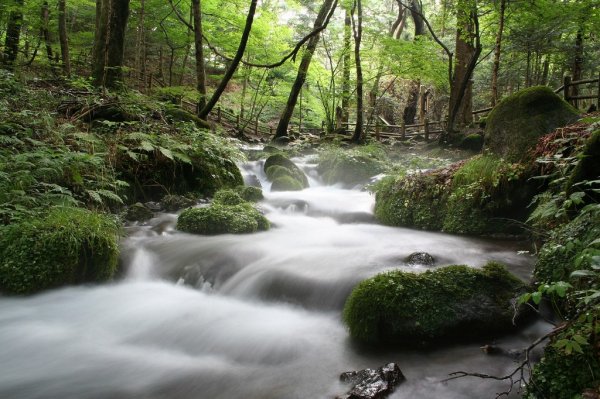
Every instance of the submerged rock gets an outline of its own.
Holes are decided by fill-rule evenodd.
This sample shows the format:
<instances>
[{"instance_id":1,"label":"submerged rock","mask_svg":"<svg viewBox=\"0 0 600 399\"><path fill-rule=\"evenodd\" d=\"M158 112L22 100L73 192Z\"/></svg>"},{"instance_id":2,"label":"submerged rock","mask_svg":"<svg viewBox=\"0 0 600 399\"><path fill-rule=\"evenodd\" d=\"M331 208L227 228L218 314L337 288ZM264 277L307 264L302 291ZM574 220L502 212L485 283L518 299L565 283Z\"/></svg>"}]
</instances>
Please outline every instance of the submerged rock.
<instances>
[{"instance_id":1,"label":"submerged rock","mask_svg":"<svg viewBox=\"0 0 600 399\"><path fill-rule=\"evenodd\" d=\"M390 363L377 369L366 369L359 371L344 372L340 376L340 380L345 383L354 385L346 394L339 396L335 399L377 399L384 398L394 391L397 385L406 380L397 364Z\"/></svg>"},{"instance_id":2,"label":"submerged rock","mask_svg":"<svg viewBox=\"0 0 600 399\"><path fill-rule=\"evenodd\" d=\"M435 264L435 260L431 254L424 252L414 252L405 258L405 262L409 265L418 265L431 266Z\"/></svg>"},{"instance_id":3,"label":"submerged rock","mask_svg":"<svg viewBox=\"0 0 600 399\"><path fill-rule=\"evenodd\" d=\"M174 212L184 208L191 207L197 202L193 199L185 196L177 195L167 195L162 198L160 204L162 209L168 212Z\"/></svg>"}]
</instances>

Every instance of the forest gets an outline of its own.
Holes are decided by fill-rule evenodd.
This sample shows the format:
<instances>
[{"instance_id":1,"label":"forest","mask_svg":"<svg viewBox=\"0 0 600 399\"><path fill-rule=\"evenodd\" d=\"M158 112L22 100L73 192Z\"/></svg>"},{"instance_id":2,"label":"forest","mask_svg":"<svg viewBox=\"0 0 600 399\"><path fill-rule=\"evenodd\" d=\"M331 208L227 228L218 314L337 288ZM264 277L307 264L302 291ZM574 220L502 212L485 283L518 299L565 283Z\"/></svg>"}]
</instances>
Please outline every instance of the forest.
<instances>
[{"instance_id":1,"label":"forest","mask_svg":"<svg viewBox=\"0 0 600 399\"><path fill-rule=\"evenodd\" d=\"M23 399L48 398L362 398L600 398L600 4L593 0L0 0L0 341L0 397Z\"/></svg>"}]
</instances>

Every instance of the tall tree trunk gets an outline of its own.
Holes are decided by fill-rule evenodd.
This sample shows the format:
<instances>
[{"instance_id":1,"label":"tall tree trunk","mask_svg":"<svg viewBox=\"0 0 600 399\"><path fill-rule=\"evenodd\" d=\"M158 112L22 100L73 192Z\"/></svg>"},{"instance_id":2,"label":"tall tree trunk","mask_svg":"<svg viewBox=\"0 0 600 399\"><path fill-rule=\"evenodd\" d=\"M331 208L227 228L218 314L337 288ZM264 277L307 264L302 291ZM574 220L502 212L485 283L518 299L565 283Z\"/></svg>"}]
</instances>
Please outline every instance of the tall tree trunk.
<instances>
[{"instance_id":1,"label":"tall tree trunk","mask_svg":"<svg viewBox=\"0 0 600 399\"><path fill-rule=\"evenodd\" d=\"M491 87L491 106L494 107L498 100L498 79L500 63L501 51L502 40L504 27L505 18L506 4L507 0L500 0L499 18L498 29L496 36L496 40L495 44Z\"/></svg>"},{"instance_id":2,"label":"tall tree trunk","mask_svg":"<svg viewBox=\"0 0 600 399\"><path fill-rule=\"evenodd\" d=\"M457 124L469 124L472 120L472 89L471 78L482 49L480 40L479 23L477 11L477 4L475 0L460 0L458 6L458 26L456 38L456 61L452 80L448 119L447 134L452 134ZM442 140L446 138L443 135L439 138Z\"/></svg>"},{"instance_id":3,"label":"tall tree trunk","mask_svg":"<svg viewBox=\"0 0 600 399\"><path fill-rule=\"evenodd\" d=\"M531 51L528 46L526 62L526 72L525 83L525 87L530 87L531 85Z\"/></svg>"},{"instance_id":4,"label":"tall tree trunk","mask_svg":"<svg viewBox=\"0 0 600 399\"><path fill-rule=\"evenodd\" d=\"M349 122L350 92L351 43L351 17L349 12L346 8L345 12L344 27L344 45L343 68L342 95L342 103L341 126L336 126L337 129L342 128Z\"/></svg>"},{"instance_id":5,"label":"tall tree trunk","mask_svg":"<svg viewBox=\"0 0 600 399\"><path fill-rule=\"evenodd\" d=\"M220 82L217 88L205 106L199 111L198 116L203 119L206 119L208 115L215 106L230 80L233 76L244 54L254 19L258 0L252 0L249 9L244 30L235 56L231 62L224 76Z\"/></svg>"},{"instance_id":6,"label":"tall tree trunk","mask_svg":"<svg viewBox=\"0 0 600 399\"><path fill-rule=\"evenodd\" d=\"M421 83L419 79L411 81L409 94L406 106L404 110L403 117L405 124L413 124L417 111L419 100L419 95L421 91ZM422 9L420 1L416 0L411 0L410 9L415 28L414 34L416 39L425 33L424 28L424 21L422 15Z\"/></svg>"},{"instance_id":7,"label":"tall tree trunk","mask_svg":"<svg viewBox=\"0 0 600 399\"><path fill-rule=\"evenodd\" d=\"M196 64L196 87L199 94L199 98L197 106L197 113L200 114L200 112L206 105L206 77L204 59L204 55L202 33L203 35L201 8L201 0L192 0L194 35L195 56Z\"/></svg>"},{"instance_id":8,"label":"tall tree trunk","mask_svg":"<svg viewBox=\"0 0 600 399\"><path fill-rule=\"evenodd\" d=\"M136 71L135 72L137 80L141 85L142 90L145 86L145 0L140 0L140 8L138 14L136 45L135 66Z\"/></svg>"},{"instance_id":9,"label":"tall tree trunk","mask_svg":"<svg viewBox=\"0 0 600 399\"><path fill-rule=\"evenodd\" d=\"M92 76L94 85L99 87L114 88L122 81L122 71L124 52L124 44L125 34L129 13L129 0L97 0L97 11L101 12L96 17L97 23L94 44L92 68Z\"/></svg>"},{"instance_id":10,"label":"tall tree trunk","mask_svg":"<svg viewBox=\"0 0 600 399\"><path fill-rule=\"evenodd\" d=\"M422 6L420 0L411 0L411 16L413 20L414 24L415 32L414 30L415 37L425 34L425 26L424 21L422 15Z\"/></svg>"},{"instance_id":11,"label":"tall tree trunk","mask_svg":"<svg viewBox=\"0 0 600 399\"><path fill-rule=\"evenodd\" d=\"M280 137L287 136L287 130L297 102L298 97L306 79L309 66L320 38L320 34L316 34L309 39L303 54L295 81L294 82L285 107L281 115L275 134L275 138ZM322 26L335 1L333 0L325 0L318 14L314 24L315 29ZM336 0L335 5L338 5Z\"/></svg>"},{"instance_id":12,"label":"tall tree trunk","mask_svg":"<svg viewBox=\"0 0 600 399\"><path fill-rule=\"evenodd\" d=\"M356 74L357 78L356 87L357 98L356 103L356 124L354 134L351 140L356 143L362 143L365 141L364 132L364 122L363 89L363 79L360 49L362 37L362 20L363 16L362 7L362 0L355 0L355 4L357 13L357 20L356 24L353 17L354 44L355 43L354 51L356 68Z\"/></svg>"},{"instance_id":13,"label":"tall tree trunk","mask_svg":"<svg viewBox=\"0 0 600 399\"><path fill-rule=\"evenodd\" d=\"M3 63L6 69L10 70L14 70L14 64L17 58L22 25L23 21L23 13L22 8L24 4L24 0L15 0L16 6L10 13L6 33L4 54L3 59Z\"/></svg>"},{"instance_id":14,"label":"tall tree trunk","mask_svg":"<svg viewBox=\"0 0 600 399\"><path fill-rule=\"evenodd\" d=\"M61 52L63 71L66 76L69 77L71 76L71 70L69 49L67 28L66 13L66 0L58 0L58 17L59 37Z\"/></svg>"},{"instance_id":15,"label":"tall tree trunk","mask_svg":"<svg viewBox=\"0 0 600 399\"><path fill-rule=\"evenodd\" d=\"M43 39L45 44L47 57L49 62L52 67L53 65L53 54L49 29L49 11L48 2L44 1L42 5L41 12L41 24L40 33Z\"/></svg>"},{"instance_id":16,"label":"tall tree trunk","mask_svg":"<svg viewBox=\"0 0 600 399\"><path fill-rule=\"evenodd\" d=\"M549 56L547 56L544 58L542 75L540 84L543 85L547 85L548 83L549 69L550 64L549 60Z\"/></svg>"}]
</instances>

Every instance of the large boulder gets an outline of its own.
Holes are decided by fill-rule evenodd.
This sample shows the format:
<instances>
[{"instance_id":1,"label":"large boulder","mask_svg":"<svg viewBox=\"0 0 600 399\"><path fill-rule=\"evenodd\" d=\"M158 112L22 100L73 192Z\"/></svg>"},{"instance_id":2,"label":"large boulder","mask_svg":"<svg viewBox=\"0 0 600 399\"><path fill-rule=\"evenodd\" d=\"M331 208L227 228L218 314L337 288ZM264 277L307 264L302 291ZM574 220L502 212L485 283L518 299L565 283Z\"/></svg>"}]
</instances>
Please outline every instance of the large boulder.
<instances>
[{"instance_id":1,"label":"large boulder","mask_svg":"<svg viewBox=\"0 0 600 399\"><path fill-rule=\"evenodd\" d=\"M319 156L317 169L321 175L325 183L330 184L342 183L351 186L368 182L370 178L382 173L386 170L386 165L389 160L384 150L379 145L369 145L365 146L360 146L349 149L344 149L337 147L327 147L321 150Z\"/></svg>"},{"instance_id":2,"label":"large boulder","mask_svg":"<svg viewBox=\"0 0 600 399\"><path fill-rule=\"evenodd\" d=\"M119 251L118 246L120 234L120 225L110 216L78 208L62 207L52 209L44 218L32 218L0 228L0 292L10 294L30 294L46 289L73 284L102 282L112 278L117 267Z\"/></svg>"},{"instance_id":3,"label":"large boulder","mask_svg":"<svg viewBox=\"0 0 600 399\"><path fill-rule=\"evenodd\" d=\"M520 161L527 157L529 151L536 145L538 138L577 119L578 112L546 86L538 86L522 90L506 98L491 111L486 123L484 148L510 161Z\"/></svg>"},{"instance_id":4,"label":"large boulder","mask_svg":"<svg viewBox=\"0 0 600 399\"><path fill-rule=\"evenodd\" d=\"M419 274L396 271L387 272L366 280L356 286L345 304L343 317L354 339L369 344L391 343L403 346L424 345L475 338L502 332L513 328L514 308L514 299L527 290L525 284L506 270L501 264L490 262L481 269L475 269L464 265L450 266Z\"/></svg>"},{"instance_id":5,"label":"large boulder","mask_svg":"<svg viewBox=\"0 0 600 399\"><path fill-rule=\"evenodd\" d=\"M273 182L272 189L274 191L300 190L309 187L308 178L301 169L290 160L281 154L274 154L267 158L264 165L264 170L267 176L267 178Z\"/></svg>"}]
</instances>

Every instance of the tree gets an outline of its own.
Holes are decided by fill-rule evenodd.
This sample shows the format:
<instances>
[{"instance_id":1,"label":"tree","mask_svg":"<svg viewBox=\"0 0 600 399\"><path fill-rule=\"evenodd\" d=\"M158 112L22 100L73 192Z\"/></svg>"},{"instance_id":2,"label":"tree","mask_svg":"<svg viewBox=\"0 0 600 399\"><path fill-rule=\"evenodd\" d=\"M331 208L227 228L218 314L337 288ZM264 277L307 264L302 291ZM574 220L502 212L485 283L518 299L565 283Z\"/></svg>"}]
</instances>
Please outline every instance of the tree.
<instances>
[{"instance_id":1,"label":"tree","mask_svg":"<svg viewBox=\"0 0 600 399\"><path fill-rule=\"evenodd\" d=\"M96 26L94 42L92 66L92 76L94 85L98 87L113 88L117 87L122 80L122 68L123 64L125 32L129 14L129 0L96 0Z\"/></svg>"},{"instance_id":2,"label":"tree","mask_svg":"<svg viewBox=\"0 0 600 399\"><path fill-rule=\"evenodd\" d=\"M287 136L287 130L297 102L298 97L306 79L309 67L321 34L317 33L309 38L299 66L296 78L293 84L285 107L280 117L274 138ZM325 0L322 5L315 21L313 32L325 24L327 18L335 9L337 5L337 0Z\"/></svg>"},{"instance_id":3,"label":"tree","mask_svg":"<svg viewBox=\"0 0 600 399\"><path fill-rule=\"evenodd\" d=\"M356 123L352 141L356 143L362 143L364 140L364 115L363 80L362 65L360 51L362 36L362 21L363 17L362 2L361 0L355 0L352 12L352 16L354 40L355 45L354 50L356 73L357 77L356 88L357 103L356 108ZM354 21L354 13L355 9L357 13L357 22Z\"/></svg>"},{"instance_id":4,"label":"tree","mask_svg":"<svg viewBox=\"0 0 600 399\"><path fill-rule=\"evenodd\" d=\"M505 21L505 13L507 4L507 0L500 0L499 10L498 25L494 50L494 56L492 76L491 89L491 107L495 106L498 99L498 77L500 65L501 47Z\"/></svg>"},{"instance_id":5,"label":"tree","mask_svg":"<svg viewBox=\"0 0 600 399\"><path fill-rule=\"evenodd\" d=\"M4 55L3 58L3 63L6 69L13 70L15 61L16 61L19 49L19 44L21 32L21 28L23 23L23 12L24 0L15 0L15 7L9 14L9 18L6 31Z\"/></svg>"},{"instance_id":6,"label":"tree","mask_svg":"<svg viewBox=\"0 0 600 399\"><path fill-rule=\"evenodd\" d=\"M58 15L59 37L60 44L61 50L61 54L63 69L64 74L69 78L71 74L71 70L69 49L67 29L66 12L66 0L58 0Z\"/></svg>"}]
</instances>

